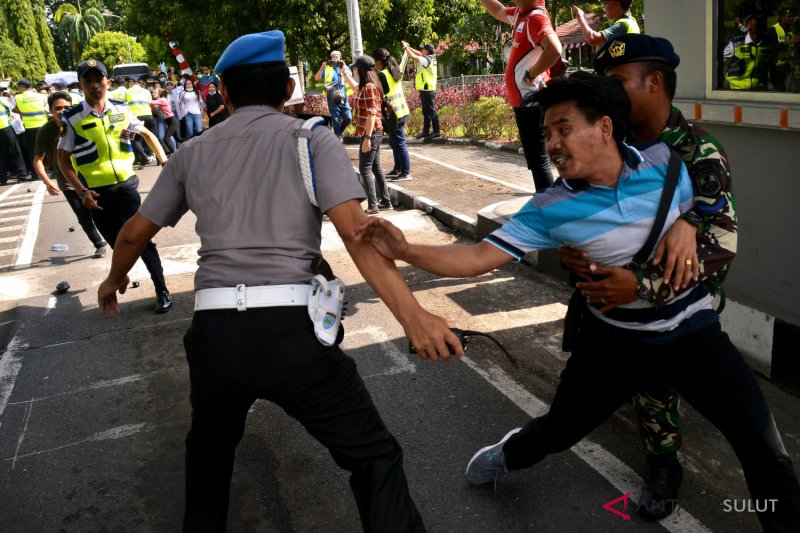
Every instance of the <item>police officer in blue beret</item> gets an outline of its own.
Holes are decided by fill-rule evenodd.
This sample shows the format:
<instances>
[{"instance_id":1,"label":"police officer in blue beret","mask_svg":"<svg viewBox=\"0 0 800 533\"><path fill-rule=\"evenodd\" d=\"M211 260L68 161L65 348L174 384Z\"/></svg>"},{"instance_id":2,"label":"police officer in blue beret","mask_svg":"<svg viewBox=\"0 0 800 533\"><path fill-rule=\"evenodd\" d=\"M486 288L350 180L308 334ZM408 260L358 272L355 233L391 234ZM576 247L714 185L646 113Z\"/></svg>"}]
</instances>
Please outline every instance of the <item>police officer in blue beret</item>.
<instances>
[{"instance_id":1,"label":"police officer in blue beret","mask_svg":"<svg viewBox=\"0 0 800 533\"><path fill-rule=\"evenodd\" d=\"M596 72L616 78L622 83L631 101L630 134L633 141L649 143L663 141L681 153L694 186L695 206L683 214L661 239L652 265L634 274L625 269L605 268L596 266L578 250L562 248L560 254L563 263L573 271L602 278L595 281L578 284L591 299L613 307L641 298L661 307L699 280L714 294L720 293L722 282L736 253L738 228L727 156L719 142L696 124L690 123L672 103L677 83L676 69L681 61L671 43L663 38L639 34L624 34L611 39L595 54L594 65ZM648 478L639 503L638 514L647 520L659 520L674 511L683 475L677 455L681 445L680 396L671 388L637 392L633 400L647 454ZM665 268L660 268L661 259L665 259Z\"/></svg>"},{"instance_id":2,"label":"police officer in blue beret","mask_svg":"<svg viewBox=\"0 0 800 533\"><path fill-rule=\"evenodd\" d=\"M328 215L361 273L401 323L410 341L425 359L450 358L447 343L461 356L463 348L444 320L423 310L394 266L367 243L354 241L353 229L367 218L360 204L365 195L339 140L325 127L311 127L281 111L295 89L284 56L284 34L277 30L238 37L225 51L214 69L221 77L220 89L231 118L188 142L170 159L137 216L123 231L114 252L111 271L98 290L100 310L110 316L119 312L116 291L124 292L126 274L133 265L139 249L164 226L174 226L189 209L193 211L201 244L199 266L195 279L195 314L184 340L191 377L192 424L186 442L186 503L184 527L187 531L222 531L225 527L235 449L242 436L248 411L256 399L270 399L299 421L329 450L338 465L351 472L350 482L365 531L423 531L424 525L409 492L402 464L402 449L381 419L351 358L340 350L341 335L334 341L326 336L325 327L338 326L335 308L318 321L311 320L320 293L310 283L337 284L336 280L320 280L313 265L320 262L322 214ZM299 165L300 144L310 148L313 180L305 183Z\"/></svg>"}]
</instances>

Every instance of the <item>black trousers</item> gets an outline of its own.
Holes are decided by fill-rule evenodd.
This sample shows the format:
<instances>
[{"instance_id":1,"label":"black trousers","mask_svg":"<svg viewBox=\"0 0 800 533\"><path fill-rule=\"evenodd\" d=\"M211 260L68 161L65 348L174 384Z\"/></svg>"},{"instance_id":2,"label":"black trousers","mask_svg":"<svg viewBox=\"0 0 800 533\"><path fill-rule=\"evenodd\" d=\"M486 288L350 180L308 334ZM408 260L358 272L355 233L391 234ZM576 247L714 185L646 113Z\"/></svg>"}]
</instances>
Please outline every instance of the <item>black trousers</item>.
<instances>
[{"instance_id":1,"label":"black trousers","mask_svg":"<svg viewBox=\"0 0 800 533\"><path fill-rule=\"evenodd\" d=\"M125 181L117 184L91 189L101 195L96 200L102 210L91 210L92 218L97 228L108 244L113 249L119 232L126 221L136 214L141 204L141 200L138 190L139 179L135 175ZM162 266L156 246L152 241L148 241L141 255L142 260L151 276L156 292L166 291L167 289Z\"/></svg>"},{"instance_id":2,"label":"black trousers","mask_svg":"<svg viewBox=\"0 0 800 533\"><path fill-rule=\"evenodd\" d=\"M702 415L719 429L732 446L741 463L752 498L764 505L766 500L777 499L774 513L769 509L757 515L766 532L794 532L800 522L800 487L792 462L783 445L770 410L753 373L717 322L667 344L655 344L643 342L591 316L584 319L548 414L531 421L505 444L504 448L508 469L520 469L533 465L549 454L569 449L602 423L636 392L643 387L671 386Z\"/></svg>"},{"instance_id":3,"label":"black trousers","mask_svg":"<svg viewBox=\"0 0 800 533\"><path fill-rule=\"evenodd\" d=\"M190 373L191 388L192 424L186 440L186 503L183 531L225 531L235 450L243 434L247 413L254 401L259 398L274 402L302 424L309 433L328 449L336 464L351 473L350 481L364 530L375 533L424 531L422 520L410 496L403 468L401 447L383 423L357 371L354 361L337 347L325 347L317 341L305 306L250 309L246 311L220 310L195 312L191 326L184 339Z\"/></svg>"},{"instance_id":4,"label":"black trousers","mask_svg":"<svg viewBox=\"0 0 800 533\"><path fill-rule=\"evenodd\" d=\"M546 151L541 112L538 107L513 107L514 113L522 146L528 167L532 173L536 191L542 190L552 185L554 181L550 164Z\"/></svg>"},{"instance_id":5,"label":"black trousers","mask_svg":"<svg viewBox=\"0 0 800 533\"><path fill-rule=\"evenodd\" d=\"M4 184L9 176L14 177L24 176L27 172L21 148L19 144L18 139L13 127L9 126L0 130L0 184Z\"/></svg>"},{"instance_id":6,"label":"black trousers","mask_svg":"<svg viewBox=\"0 0 800 533\"><path fill-rule=\"evenodd\" d=\"M73 190L69 189L62 189L62 193L75 214L82 229L96 249L106 243L94 223L90 210L85 207L77 193Z\"/></svg>"},{"instance_id":7,"label":"black trousers","mask_svg":"<svg viewBox=\"0 0 800 533\"><path fill-rule=\"evenodd\" d=\"M32 176L36 176L33 164L36 137L40 128L27 128L23 134L24 144L21 146L27 174L28 172Z\"/></svg>"},{"instance_id":8,"label":"black trousers","mask_svg":"<svg viewBox=\"0 0 800 533\"><path fill-rule=\"evenodd\" d=\"M419 91L423 117L423 134L426 135L430 133L439 134L440 132L440 125L438 115L436 109L435 97L436 93L435 91L426 91L423 90Z\"/></svg>"}]
</instances>

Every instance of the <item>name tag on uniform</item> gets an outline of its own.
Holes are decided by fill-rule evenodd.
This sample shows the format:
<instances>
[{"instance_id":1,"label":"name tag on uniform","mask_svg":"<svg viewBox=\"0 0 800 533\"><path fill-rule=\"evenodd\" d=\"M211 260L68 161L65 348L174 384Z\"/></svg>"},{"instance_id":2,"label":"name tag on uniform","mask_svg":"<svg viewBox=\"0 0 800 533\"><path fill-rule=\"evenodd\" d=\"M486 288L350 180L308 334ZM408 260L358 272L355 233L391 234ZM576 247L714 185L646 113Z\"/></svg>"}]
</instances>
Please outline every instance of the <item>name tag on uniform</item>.
<instances>
[{"instance_id":1,"label":"name tag on uniform","mask_svg":"<svg viewBox=\"0 0 800 533\"><path fill-rule=\"evenodd\" d=\"M117 114L111 114L109 117L109 121L112 123L123 121L125 117L124 113L121 113Z\"/></svg>"}]
</instances>

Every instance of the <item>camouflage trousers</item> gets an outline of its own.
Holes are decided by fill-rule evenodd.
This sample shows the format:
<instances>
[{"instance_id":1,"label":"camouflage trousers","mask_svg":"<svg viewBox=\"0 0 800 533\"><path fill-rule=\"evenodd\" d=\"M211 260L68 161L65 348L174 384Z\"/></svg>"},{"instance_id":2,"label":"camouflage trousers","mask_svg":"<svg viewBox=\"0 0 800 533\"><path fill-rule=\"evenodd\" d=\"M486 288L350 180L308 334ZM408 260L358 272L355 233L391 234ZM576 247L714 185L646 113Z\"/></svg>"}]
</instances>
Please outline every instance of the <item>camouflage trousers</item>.
<instances>
[{"instance_id":1,"label":"camouflage trousers","mask_svg":"<svg viewBox=\"0 0 800 533\"><path fill-rule=\"evenodd\" d=\"M645 392L636 393L633 397L632 401L634 409L638 417L638 424L643 441L648 453L659 455L669 454L677 452L681 445L681 421L679 411L680 397L676 391L668 387L664 387L660 390L656 389Z\"/></svg>"}]
</instances>

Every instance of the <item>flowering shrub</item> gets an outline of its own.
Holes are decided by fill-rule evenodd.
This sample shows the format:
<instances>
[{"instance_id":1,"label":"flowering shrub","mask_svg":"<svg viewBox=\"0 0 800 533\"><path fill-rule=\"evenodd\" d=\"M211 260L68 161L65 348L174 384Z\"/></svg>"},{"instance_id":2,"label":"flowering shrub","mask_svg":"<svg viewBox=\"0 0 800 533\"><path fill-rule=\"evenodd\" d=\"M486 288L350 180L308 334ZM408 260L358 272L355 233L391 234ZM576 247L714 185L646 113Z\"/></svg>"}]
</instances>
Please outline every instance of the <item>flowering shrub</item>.
<instances>
[{"instance_id":1,"label":"flowering shrub","mask_svg":"<svg viewBox=\"0 0 800 533\"><path fill-rule=\"evenodd\" d=\"M518 133L512 109L508 104L506 89L504 83L481 81L470 85L439 86L436 91L436 102L442 135L446 137L456 137L502 139L512 141L518 139ZM421 134L423 122L419 92L412 88L404 91L411 114L406 126L407 135L411 137ZM329 116L326 97L320 95L306 95L304 113ZM354 125L346 129L344 134L354 134ZM355 102L355 94L350 98L351 108Z\"/></svg>"}]
</instances>

